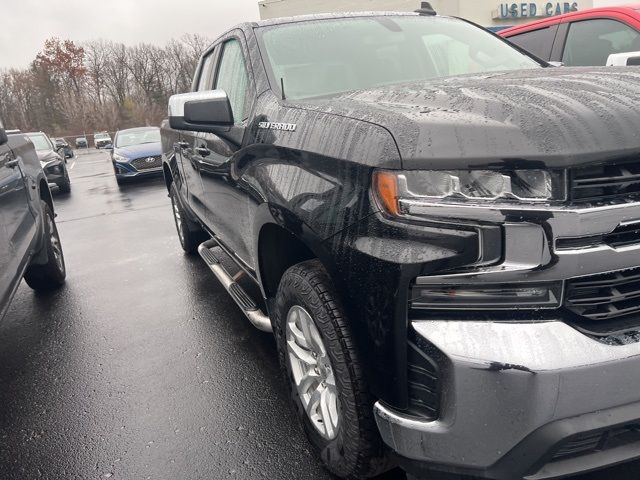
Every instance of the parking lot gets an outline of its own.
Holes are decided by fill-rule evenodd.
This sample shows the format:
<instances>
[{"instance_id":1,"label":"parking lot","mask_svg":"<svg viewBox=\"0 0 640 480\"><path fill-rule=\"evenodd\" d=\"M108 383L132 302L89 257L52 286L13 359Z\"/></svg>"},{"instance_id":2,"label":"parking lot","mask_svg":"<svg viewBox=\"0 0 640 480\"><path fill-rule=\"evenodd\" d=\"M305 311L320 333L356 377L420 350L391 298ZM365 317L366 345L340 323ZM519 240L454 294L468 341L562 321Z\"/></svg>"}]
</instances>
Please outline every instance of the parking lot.
<instances>
[{"instance_id":1,"label":"parking lot","mask_svg":"<svg viewBox=\"0 0 640 480\"><path fill-rule=\"evenodd\" d=\"M117 187L108 155L100 151L69 160L73 191L68 195L56 195L57 218L67 263L68 281L63 290L49 296L38 296L22 284L0 330L0 477L4 479L49 478L310 478L329 478L311 454L296 420L291 416L271 337L252 328L201 260L183 255L178 243L165 188L161 180Z\"/></svg>"},{"instance_id":2,"label":"parking lot","mask_svg":"<svg viewBox=\"0 0 640 480\"><path fill-rule=\"evenodd\" d=\"M331 478L308 450L308 444L290 411L271 336L254 330L200 259L183 255L178 243L165 188L161 179L117 187L107 152L91 152L68 161L72 180L72 193L55 195L59 227L67 260L68 282L62 291L46 296L37 294L22 284L0 329L0 478L6 479L47 478L141 478L172 479L221 478L318 479ZM621 470L605 474L633 479L639 465L629 465ZM602 472L579 478L591 480L604 477ZM387 478L402 478L400 473L392 472Z\"/></svg>"}]
</instances>

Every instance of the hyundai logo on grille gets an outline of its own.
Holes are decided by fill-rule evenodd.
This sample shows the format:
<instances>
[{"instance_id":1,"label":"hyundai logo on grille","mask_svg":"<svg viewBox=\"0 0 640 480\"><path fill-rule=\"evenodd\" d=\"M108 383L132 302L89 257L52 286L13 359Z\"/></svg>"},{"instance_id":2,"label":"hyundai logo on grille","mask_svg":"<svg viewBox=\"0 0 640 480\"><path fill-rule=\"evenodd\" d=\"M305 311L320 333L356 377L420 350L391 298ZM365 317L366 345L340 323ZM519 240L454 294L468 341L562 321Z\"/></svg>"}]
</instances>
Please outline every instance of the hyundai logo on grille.
<instances>
[{"instance_id":1,"label":"hyundai logo on grille","mask_svg":"<svg viewBox=\"0 0 640 480\"><path fill-rule=\"evenodd\" d=\"M146 163L153 163L155 160L155 158L153 157L148 157L145 159Z\"/></svg>"}]
</instances>

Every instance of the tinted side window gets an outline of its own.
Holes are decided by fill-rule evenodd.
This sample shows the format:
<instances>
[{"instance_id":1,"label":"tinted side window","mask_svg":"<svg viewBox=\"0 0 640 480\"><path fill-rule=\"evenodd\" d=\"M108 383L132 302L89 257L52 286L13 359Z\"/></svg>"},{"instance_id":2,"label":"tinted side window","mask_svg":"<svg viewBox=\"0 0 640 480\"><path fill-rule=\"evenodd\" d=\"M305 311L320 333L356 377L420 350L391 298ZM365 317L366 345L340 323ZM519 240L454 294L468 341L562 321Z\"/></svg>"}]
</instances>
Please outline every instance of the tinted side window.
<instances>
[{"instance_id":1,"label":"tinted side window","mask_svg":"<svg viewBox=\"0 0 640 480\"><path fill-rule=\"evenodd\" d=\"M202 68L199 80L198 82L197 91L203 91L210 90L214 87L212 87L214 71L214 66L213 64L215 56L215 50L212 50L205 59Z\"/></svg>"},{"instance_id":2,"label":"tinted side window","mask_svg":"<svg viewBox=\"0 0 640 480\"><path fill-rule=\"evenodd\" d=\"M241 123L245 118L245 104L248 81L248 77L240 43L236 40L230 40L224 43L223 49L217 76L215 88L224 90L228 95L232 109L235 123Z\"/></svg>"},{"instance_id":3,"label":"tinted side window","mask_svg":"<svg viewBox=\"0 0 640 480\"><path fill-rule=\"evenodd\" d=\"M571 23L569 30L562 59L566 66L605 66L609 54L627 52L640 50L640 34L635 30L621 22L609 19L594 19Z\"/></svg>"},{"instance_id":4,"label":"tinted side window","mask_svg":"<svg viewBox=\"0 0 640 480\"><path fill-rule=\"evenodd\" d=\"M531 31L524 33L508 37L508 40L512 42L525 50L542 59L548 61L550 58L553 43L557 29L557 25L553 25L553 26Z\"/></svg>"}]
</instances>

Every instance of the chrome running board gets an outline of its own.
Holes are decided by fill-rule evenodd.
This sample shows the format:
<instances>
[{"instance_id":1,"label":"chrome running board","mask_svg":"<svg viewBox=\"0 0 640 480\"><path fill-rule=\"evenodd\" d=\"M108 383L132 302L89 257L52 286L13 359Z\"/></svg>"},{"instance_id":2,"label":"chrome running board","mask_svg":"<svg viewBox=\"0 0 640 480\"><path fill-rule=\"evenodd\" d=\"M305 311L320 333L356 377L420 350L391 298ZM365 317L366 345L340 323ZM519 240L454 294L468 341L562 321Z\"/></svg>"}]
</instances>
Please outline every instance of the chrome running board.
<instances>
[{"instance_id":1,"label":"chrome running board","mask_svg":"<svg viewBox=\"0 0 640 480\"><path fill-rule=\"evenodd\" d=\"M265 315L241 286L235 282L233 277L227 271L211 249L219 246L218 242L213 238L199 245L198 250L199 254L209 267L252 324L258 329L265 332L272 332L272 325L269 317Z\"/></svg>"}]
</instances>

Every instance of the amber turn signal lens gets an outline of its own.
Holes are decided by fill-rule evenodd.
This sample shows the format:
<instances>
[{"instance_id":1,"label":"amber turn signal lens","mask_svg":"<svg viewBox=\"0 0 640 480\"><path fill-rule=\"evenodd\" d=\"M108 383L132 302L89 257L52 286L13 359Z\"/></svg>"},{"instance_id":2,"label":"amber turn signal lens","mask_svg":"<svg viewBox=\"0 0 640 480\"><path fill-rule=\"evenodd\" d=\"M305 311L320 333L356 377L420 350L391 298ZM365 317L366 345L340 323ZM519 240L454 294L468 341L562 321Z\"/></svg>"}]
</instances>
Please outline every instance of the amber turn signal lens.
<instances>
[{"instance_id":1,"label":"amber turn signal lens","mask_svg":"<svg viewBox=\"0 0 640 480\"><path fill-rule=\"evenodd\" d=\"M400 211L398 201L398 192L397 179L396 175L390 172L380 171L375 173L374 180L374 184L377 195L387 213L391 214L395 216L400 216Z\"/></svg>"}]
</instances>

